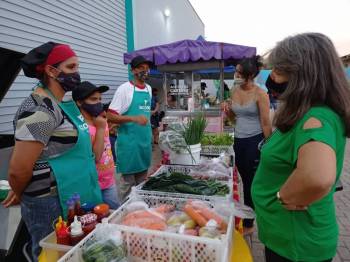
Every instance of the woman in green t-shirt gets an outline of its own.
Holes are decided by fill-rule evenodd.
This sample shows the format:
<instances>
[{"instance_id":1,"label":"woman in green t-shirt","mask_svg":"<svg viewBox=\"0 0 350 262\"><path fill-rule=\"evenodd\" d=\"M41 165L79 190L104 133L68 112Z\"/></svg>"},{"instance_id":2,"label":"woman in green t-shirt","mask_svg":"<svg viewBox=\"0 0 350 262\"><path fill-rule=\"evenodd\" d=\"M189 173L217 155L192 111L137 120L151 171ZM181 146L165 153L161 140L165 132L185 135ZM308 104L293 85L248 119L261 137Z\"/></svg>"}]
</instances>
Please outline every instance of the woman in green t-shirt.
<instances>
[{"instance_id":1,"label":"woman in green t-shirt","mask_svg":"<svg viewBox=\"0 0 350 262\"><path fill-rule=\"evenodd\" d=\"M318 33L306 33L287 38L279 43L271 52L269 56L269 62L272 66L271 80L279 84L287 83L287 88L279 98L280 102L274 121L277 130L266 141L261 150L261 160L253 182L252 195L256 210L259 238L265 246L266 261L306 261L310 262L331 261L336 254L338 235L338 229L333 198L336 183L339 179L342 170L346 140L350 135L350 88L347 82L341 62L333 44L326 36Z\"/></svg>"}]
</instances>

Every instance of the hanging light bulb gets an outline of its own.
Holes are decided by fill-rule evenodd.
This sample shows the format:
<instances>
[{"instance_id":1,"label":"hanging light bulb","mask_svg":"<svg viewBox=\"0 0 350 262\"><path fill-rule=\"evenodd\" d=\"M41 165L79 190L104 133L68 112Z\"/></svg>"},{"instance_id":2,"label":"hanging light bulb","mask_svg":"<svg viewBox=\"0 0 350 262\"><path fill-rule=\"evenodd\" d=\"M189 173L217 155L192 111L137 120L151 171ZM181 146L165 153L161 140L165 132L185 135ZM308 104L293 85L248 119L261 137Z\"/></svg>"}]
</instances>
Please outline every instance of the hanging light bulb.
<instances>
[{"instance_id":1,"label":"hanging light bulb","mask_svg":"<svg viewBox=\"0 0 350 262\"><path fill-rule=\"evenodd\" d=\"M170 10L168 8L164 10L164 15L165 17L169 17L170 15Z\"/></svg>"}]
</instances>

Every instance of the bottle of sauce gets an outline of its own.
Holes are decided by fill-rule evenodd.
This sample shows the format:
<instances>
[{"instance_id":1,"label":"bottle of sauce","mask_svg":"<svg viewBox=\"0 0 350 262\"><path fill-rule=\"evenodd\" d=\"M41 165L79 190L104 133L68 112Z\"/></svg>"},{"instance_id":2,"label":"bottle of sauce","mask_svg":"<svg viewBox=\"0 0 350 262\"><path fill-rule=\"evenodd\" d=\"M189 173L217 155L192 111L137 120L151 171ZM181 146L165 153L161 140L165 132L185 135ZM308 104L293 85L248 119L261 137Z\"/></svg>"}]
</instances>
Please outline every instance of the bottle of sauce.
<instances>
[{"instance_id":1,"label":"bottle of sauce","mask_svg":"<svg viewBox=\"0 0 350 262\"><path fill-rule=\"evenodd\" d=\"M71 224L74 220L75 214L76 216L74 202L72 199L68 199L70 200L67 200L68 213L67 216L68 226L72 225Z\"/></svg>"},{"instance_id":2,"label":"bottle of sauce","mask_svg":"<svg viewBox=\"0 0 350 262\"><path fill-rule=\"evenodd\" d=\"M78 193L74 193L72 197L73 201L74 201L74 205L75 213L77 216L81 216L85 214L82 208L81 209L80 195Z\"/></svg>"},{"instance_id":3,"label":"bottle of sauce","mask_svg":"<svg viewBox=\"0 0 350 262\"><path fill-rule=\"evenodd\" d=\"M108 217L109 215L109 205L105 204L98 204L100 205L96 205L94 209L94 212L97 216L97 221L100 223L102 219Z\"/></svg>"},{"instance_id":4,"label":"bottle of sauce","mask_svg":"<svg viewBox=\"0 0 350 262\"><path fill-rule=\"evenodd\" d=\"M73 246L80 242L84 237L85 236L83 230L82 231L82 226L80 220L79 222L76 215L74 218L74 220L70 227L71 227L70 234L71 243Z\"/></svg>"},{"instance_id":5,"label":"bottle of sauce","mask_svg":"<svg viewBox=\"0 0 350 262\"><path fill-rule=\"evenodd\" d=\"M60 215L57 224L56 222L55 228L57 244L66 245L70 245L70 235L65 221L63 221L61 216Z\"/></svg>"},{"instance_id":6,"label":"bottle of sauce","mask_svg":"<svg viewBox=\"0 0 350 262\"><path fill-rule=\"evenodd\" d=\"M97 215L92 213L88 213L90 214L86 214L80 217L80 221L82 224L82 228L85 234L86 235L90 233L90 232L94 230L97 224Z\"/></svg>"},{"instance_id":7,"label":"bottle of sauce","mask_svg":"<svg viewBox=\"0 0 350 262\"><path fill-rule=\"evenodd\" d=\"M90 203L86 202L88 203L83 203L81 206L81 207L83 210L85 214L92 213L95 206L94 204Z\"/></svg>"}]
</instances>

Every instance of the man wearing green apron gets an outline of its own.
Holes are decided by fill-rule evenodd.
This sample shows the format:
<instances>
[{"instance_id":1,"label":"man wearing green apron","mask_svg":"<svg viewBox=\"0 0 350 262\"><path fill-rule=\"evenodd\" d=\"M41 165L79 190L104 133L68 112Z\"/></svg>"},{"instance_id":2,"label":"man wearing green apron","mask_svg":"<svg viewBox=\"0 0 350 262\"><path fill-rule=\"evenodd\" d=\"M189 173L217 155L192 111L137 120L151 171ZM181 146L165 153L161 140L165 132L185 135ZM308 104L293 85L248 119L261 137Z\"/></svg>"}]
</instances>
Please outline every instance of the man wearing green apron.
<instances>
[{"instance_id":1,"label":"man wearing green apron","mask_svg":"<svg viewBox=\"0 0 350 262\"><path fill-rule=\"evenodd\" d=\"M109 121L120 125L118 132L116 147L117 169L117 173L121 175L121 179L119 184L121 197L122 201L130 193L131 187L137 185L145 180L149 166L150 167L152 155L152 148L151 144L152 138L152 134L150 122L150 115L152 91L150 86L145 83L149 73L149 64L151 63L141 56L137 56L130 63L132 72L134 76L134 81L127 82L118 87L108 110L107 117Z\"/></svg>"}]
</instances>

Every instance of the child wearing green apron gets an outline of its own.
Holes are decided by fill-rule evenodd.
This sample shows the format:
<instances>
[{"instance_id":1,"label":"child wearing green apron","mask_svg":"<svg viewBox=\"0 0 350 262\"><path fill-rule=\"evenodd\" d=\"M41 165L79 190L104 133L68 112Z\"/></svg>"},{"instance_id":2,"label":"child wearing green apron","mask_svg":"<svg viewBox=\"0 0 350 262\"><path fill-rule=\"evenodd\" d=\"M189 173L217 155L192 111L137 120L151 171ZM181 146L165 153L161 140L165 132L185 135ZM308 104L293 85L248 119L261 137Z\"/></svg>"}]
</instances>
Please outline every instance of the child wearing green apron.
<instances>
[{"instance_id":1,"label":"child wearing green apron","mask_svg":"<svg viewBox=\"0 0 350 262\"><path fill-rule=\"evenodd\" d=\"M89 82L83 81L77 88L73 90L72 95L78 106L88 125L93 151L94 152L99 184L102 191L103 202L109 205L110 208L115 210L119 207L119 203L115 179L115 163L113 157L109 135L109 130L103 106L101 102L101 94L109 90L109 86L102 86L98 87Z\"/></svg>"}]
</instances>

